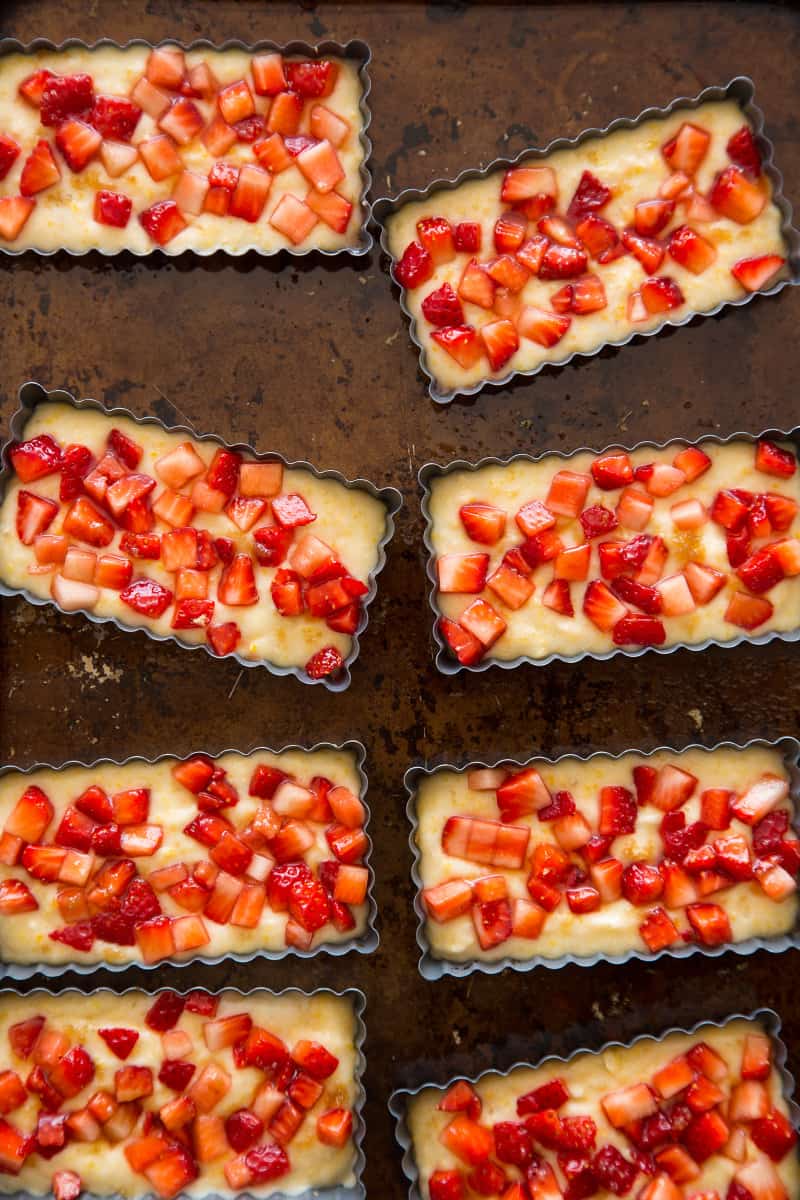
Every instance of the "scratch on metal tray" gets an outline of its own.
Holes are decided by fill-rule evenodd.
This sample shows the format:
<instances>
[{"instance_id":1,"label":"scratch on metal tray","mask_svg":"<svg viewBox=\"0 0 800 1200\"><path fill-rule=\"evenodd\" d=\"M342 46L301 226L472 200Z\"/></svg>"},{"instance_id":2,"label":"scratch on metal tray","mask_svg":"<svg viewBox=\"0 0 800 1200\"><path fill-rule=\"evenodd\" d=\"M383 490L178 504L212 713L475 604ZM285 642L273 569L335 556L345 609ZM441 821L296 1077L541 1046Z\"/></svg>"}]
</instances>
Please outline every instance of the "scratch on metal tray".
<instances>
[{"instance_id":1,"label":"scratch on metal tray","mask_svg":"<svg viewBox=\"0 0 800 1200\"><path fill-rule=\"evenodd\" d=\"M242 677L244 673L244 669L242 668L239 673L229 693L228 694L227 699L230 700L235 692Z\"/></svg>"}]
</instances>

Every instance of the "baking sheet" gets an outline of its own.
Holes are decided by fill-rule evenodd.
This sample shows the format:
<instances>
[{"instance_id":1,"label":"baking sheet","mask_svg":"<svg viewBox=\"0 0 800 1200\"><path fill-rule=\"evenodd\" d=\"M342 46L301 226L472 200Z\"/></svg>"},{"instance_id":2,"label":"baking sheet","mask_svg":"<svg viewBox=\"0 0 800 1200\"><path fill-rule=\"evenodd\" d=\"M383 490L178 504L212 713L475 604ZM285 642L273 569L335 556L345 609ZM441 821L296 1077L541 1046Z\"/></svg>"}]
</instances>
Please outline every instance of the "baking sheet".
<instances>
[{"instance_id":1,"label":"baking sheet","mask_svg":"<svg viewBox=\"0 0 800 1200\"><path fill-rule=\"evenodd\" d=\"M483 1069L769 1006L780 1012L794 1072L800 1071L800 955L673 960L427 982L419 977L402 776L410 762L460 754L491 760L533 755L780 737L800 730L800 678L796 643L563 665L446 678L433 669L416 472L426 462L726 433L797 425L800 288L663 333L645 345L602 354L442 409L430 401L388 276L375 248L361 260L168 259L21 258L0 263L0 418L6 427L21 382L32 377L172 422L217 431L226 441L279 446L288 457L335 464L345 474L395 484L406 497L349 689L340 695L190 653L10 599L0 601L0 759L17 763L144 754L359 738L367 749L381 946L376 955L269 964L223 964L202 970L202 986L360 986L367 994L367 1195L402 1200L408 1192L386 1103L391 1090L432 1078L445 1057L449 1071L475 1075ZM797 113L800 11L791 5L762 3L444 4L389 2L297 4L292 0L194 0L191 6L168 0L6 0L0 7L0 33L21 38L116 38L365 39L371 46L373 195L389 194L616 118L744 73L753 77L790 196L800 196L800 144ZM185 986L181 969L98 976L97 984ZM68 972L56 986L89 984Z\"/></svg>"}]
</instances>

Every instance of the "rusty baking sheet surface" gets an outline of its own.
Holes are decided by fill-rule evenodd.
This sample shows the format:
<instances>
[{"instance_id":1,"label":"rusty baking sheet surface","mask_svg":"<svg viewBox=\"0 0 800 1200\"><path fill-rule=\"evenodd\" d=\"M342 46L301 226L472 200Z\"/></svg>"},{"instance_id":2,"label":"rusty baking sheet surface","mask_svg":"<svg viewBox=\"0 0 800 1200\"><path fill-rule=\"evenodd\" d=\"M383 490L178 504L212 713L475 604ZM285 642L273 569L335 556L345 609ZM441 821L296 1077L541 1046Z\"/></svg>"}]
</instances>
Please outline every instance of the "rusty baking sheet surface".
<instances>
[{"instance_id":1,"label":"rusty baking sheet surface","mask_svg":"<svg viewBox=\"0 0 800 1200\"><path fill-rule=\"evenodd\" d=\"M800 721L797 647L783 643L566 665L445 678L433 670L416 471L424 462L716 434L797 425L799 289L665 333L639 349L614 351L440 409L429 400L388 275L375 247L359 261L178 260L25 255L0 267L0 418L6 427L20 382L32 377L172 422L214 430L228 441L279 445L288 457L336 463L346 475L380 479L401 489L406 499L349 691L335 695L140 639L10 599L0 601L0 760L17 764L222 748L357 738L366 744L382 947L369 959L216 966L202 970L203 986L359 986L367 995L367 1195L402 1200L408 1193L386 1103L391 1090L433 1077L445 1056L450 1070L469 1074L551 1054L767 1006L780 1012L794 1072L800 1070L800 957L795 953L593 968L503 975L428 983L419 977L402 776L408 765L461 755L485 759L702 743L796 734ZM796 106L800 11L784 3L466 4L295 2L115 0L7 0L0 8L0 34L29 40L35 37L321 40L361 38L372 46L372 195L391 194L524 149L744 73L753 77L790 197L800 195L800 126ZM141 972L92 980L116 989L143 981ZM147 974L147 984L182 986L180 970ZM67 973L61 986L89 984Z\"/></svg>"}]
</instances>

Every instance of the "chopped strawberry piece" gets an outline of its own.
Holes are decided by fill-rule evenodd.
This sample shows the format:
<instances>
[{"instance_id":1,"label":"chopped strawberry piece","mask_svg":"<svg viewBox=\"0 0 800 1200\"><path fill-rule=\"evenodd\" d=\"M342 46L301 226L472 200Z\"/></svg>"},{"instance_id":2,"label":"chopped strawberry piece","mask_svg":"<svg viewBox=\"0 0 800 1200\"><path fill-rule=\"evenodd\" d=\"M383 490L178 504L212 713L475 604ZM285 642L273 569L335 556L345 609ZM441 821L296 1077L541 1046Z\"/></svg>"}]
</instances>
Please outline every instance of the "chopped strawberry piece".
<instances>
[{"instance_id":1,"label":"chopped strawberry piece","mask_svg":"<svg viewBox=\"0 0 800 1200\"><path fill-rule=\"evenodd\" d=\"M461 626L474 636L486 649L490 648L502 635L507 628L506 623L489 603L480 599L476 599L461 613L460 620Z\"/></svg>"},{"instance_id":2,"label":"chopped strawberry piece","mask_svg":"<svg viewBox=\"0 0 800 1200\"><path fill-rule=\"evenodd\" d=\"M132 200L123 194L101 189L95 194L94 207L94 218L96 222L118 228L125 228L129 221L132 209Z\"/></svg>"},{"instance_id":3,"label":"chopped strawberry piece","mask_svg":"<svg viewBox=\"0 0 800 1200\"><path fill-rule=\"evenodd\" d=\"M689 175L693 175L704 159L709 147L711 136L706 130L688 121L680 126L675 136L662 145L662 153L673 171L682 171Z\"/></svg>"},{"instance_id":4,"label":"chopped strawberry piece","mask_svg":"<svg viewBox=\"0 0 800 1200\"><path fill-rule=\"evenodd\" d=\"M52 75L46 79L41 93L40 108L40 120L44 126L59 126L71 116L78 114L85 114L92 108L94 98L92 77L86 74L64 75L66 76Z\"/></svg>"},{"instance_id":5,"label":"chopped strawberry piece","mask_svg":"<svg viewBox=\"0 0 800 1200\"><path fill-rule=\"evenodd\" d=\"M112 95L99 95L94 98L93 106L87 120L104 138L129 143L143 111L127 97Z\"/></svg>"},{"instance_id":6,"label":"chopped strawberry piece","mask_svg":"<svg viewBox=\"0 0 800 1200\"><path fill-rule=\"evenodd\" d=\"M634 210L634 225L637 233L644 237L651 237L656 235L665 227L672 217L675 206L674 201L662 199L654 199L642 201L636 204Z\"/></svg>"},{"instance_id":7,"label":"chopped strawberry piece","mask_svg":"<svg viewBox=\"0 0 800 1200\"><path fill-rule=\"evenodd\" d=\"M551 244L546 250L543 257L539 274L541 279L556 279L573 278L584 273L588 263L588 257L584 250L555 244Z\"/></svg>"},{"instance_id":8,"label":"chopped strawberry piece","mask_svg":"<svg viewBox=\"0 0 800 1200\"><path fill-rule=\"evenodd\" d=\"M768 474L778 477L788 478L795 474L797 467L797 461L793 452L768 440L761 440L757 445L755 460L756 469Z\"/></svg>"},{"instance_id":9,"label":"chopped strawberry piece","mask_svg":"<svg viewBox=\"0 0 800 1200\"><path fill-rule=\"evenodd\" d=\"M660 266L665 254L664 246L657 240L647 237L632 229L625 229L622 234L622 245L633 254L641 264L647 274L652 275Z\"/></svg>"},{"instance_id":10,"label":"chopped strawberry piece","mask_svg":"<svg viewBox=\"0 0 800 1200\"><path fill-rule=\"evenodd\" d=\"M61 172L54 158L50 144L45 139L39 139L23 165L20 181L20 192L23 197L30 197L48 188L57 182L61 177Z\"/></svg>"},{"instance_id":11,"label":"chopped strawberry piece","mask_svg":"<svg viewBox=\"0 0 800 1200\"><path fill-rule=\"evenodd\" d=\"M37 202L22 196L5 196L0 198L0 239L12 241L17 237L26 223Z\"/></svg>"},{"instance_id":12,"label":"chopped strawberry piece","mask_svg":"<svg viewBox=\"0 0 800 1200\"><path fill-rule=\"evenodd\" d=\"M21 543L25 545L31 545L51 524L58 512L58 506L55 502L36 495L26 490L20 490L17 495L16 528L17 535Z\"/></svg>"},{"instance_id":13,"label":"chopped strawberry piece","mask_svg":"<svg viewBox=\"0 0 800 1200\"><path fill-rule=\"evenodd\" d=\"M466 532L470 539L481 544L494 545L504 535L506 524L506 513L501 509L489 504L475 502L463 505L458 512Z\"/></svg>"},{"instance_id":14,"label":"chopped strawberry piece","mask_svg":"<svg viewBox=\"0 0 800 1200\"><path fill-rule=\"evenodd\" d=\"M761 290L776 274L785 265L786 259L781 256L772 254L740 259L731 267L731 272L740 284L749 292L755 292Z\"/></svg>"},{"instance_id":15,"label":"chopped strawberry piece","mask_svg":"<svg viewBox=\"0 0 800 1200\"><path fill-rule=\"evenodd\" d=\"M640 295L649 314L657 314L667 312L680 307L685 301L682 291L676 282L668 276L660 276L646 279L640 287Z\"/></svg>"},{"instance_id":16,"label":"chopped strawberry piece","mask_svg":"<svg viewBox=\"0 0 800 1200\"><path fill-rule=\"evenodd\" d=\"M480 659L484 651L482 643L472 634L455 621L442 617L439 622L439 628L450 648L462 665L471 665Z\"/></svg>"},{"instance_id":17,"label":"chopped strawberry piece","mask_svg":"<svg viewBox=\"0 0 800 1200\"><path fill-rule=\"evenodd\" d=\"M55 77L53 73L46 69L41 69L24 78L18 87L19 94L34 107L40 106L44 89L47 82Z\"/></svg>"},{"instance_id":18,"label":"chopped strawberry piece","mask_svg":"<svg viewBox=\"0 0 800 1200\"><path fill-rule=\"evenodd\" d=\"M580 521L585 537L589 540L610 532L617 527L617 519L615 514L601 505L593 505L581 512Z\"/></svg>"},{"instance_id":19,"label":"chopped strawberry piece","mask_svg":"<svg viewBox=\"0 0 800 1200\"><path fill-rule=\"evenodd\" d=\"M157 581L146 577L139 577L120 592L120 599L135 611L146 616L156 618L162 615L173 601L173 593Z\"/></svg>"},{"instance_id":20,"label":"chopped strawberry piece","mask_svg":"<svg viewBox=\"0 0 800 1200\"><path fill-rule=\"evenodd\" d=\"M159 245L164 246L185 229L187 224L176 204L173 200L163 200L155 203L149 208L140 214L140 221L147 234Z\"/></svg>"},{"instance_id":21,"label":"chopped strawberry piece","mask_svg":"<svg viewBox=\"0 0 800 1200\"><path fill-rule=\"evenodd\" d=\"M444 283L441 287L428 294L422 302L422 310L424 315L429 322L437 327L459 325L463 324L464 316L462 306L456 294L449 283Z\"/></svg>"},{"instance_id":22,"label":"chopped strawberry piece","mask_svg":"<svg viewBox=\"0 0 800 1200\"><path fill-rule=\"evenodd\" d=\"M606 454L595 459L591 466L591 471L595 484L603 490L613 490L624 486L633 481L633 470L628 454L623 452Z\"/></svg>"},{"instance_id":23,"label":"chopped strawberry piece","mask_svg":"<svg viewBox=\"0 0 800 1200\"><path fill-rule=\"evenodd\" d=\"M571 597L569 581L563 579L555 578L546 587L542 597L542 605L564 616L570 617L574 616L574 608Z\"/></svg>"},{"instance_id":24,"label":"chopped strawberry piece","mask_svg":"<svg viewBox=\"0 0 800 1200\"><path fill-rule=\"evenodd\" d=\"M506 212L499 217L495 223L493 233L494 247L499 254L505 253L514 254L520 247L525 237L527 226L527 220L522 214L513 212Z\"/></svg>"},{"instance_id":25,"label":"chopped strawberry piece","mask_svg":"<svg viewBox=\"0 0 800 1200\"><path fill-rule=\"evenodd\" d=\"M446 218L436 216L424 218L417 222L417 233L419 241L430 256L435 266L451 261L455 255L452 227Z\"/></svg>"},{"instance_id":26,"label":"chopped strawberry piece","mask_svg":"<svg viewBox=\"0 0 800 1200\"><path fill-rule=\"evenodd\" d=\"M318 679L333 675L340 671L345 664L341 654L335 647L329 646L317 651L306 663L305 669L310 678Z\"/></svg>"},{"instance_id":27,"label":"chopped strawberry piece","mask_svg":"<svg viewBox=\"0 0 800 1200\"><path fill-rule=\"evenodd\" d=\"M699 234L688 225L682 225L671 232L669 240L669 253L673 259L694 274L700 274L711 266L716 259L717 252L713 244Z\"/></svg>"},{"instance_id":28,"label":"chopped strawberry piece","mask_svg":"<svg viewBox=\"0 0 800 1200\"><path fill-rule=\"evenodd\" d=\"M455 250L472 254L480 252L481 246L481 226L473 222L460 222L453 228L453 240Z\"/></svg>"},{"instance_id":29,"label":"chopped strawberry piece","mask_svg":"<svg viewBox=\"0 0 800 1200\"><path fill-rule=\"evenodd\" d=\"M710 204L722 215L740 224L750 223L761 213L767 201L767 193L759 184L752 181L736 166L726 168L717 175L709 195Z\"/></svg>"},{"instance_id":30,"label":"chopped strawberry piece","mask_svg":"<svg viewBox=\"0 0 800 1200\"><path fill-rule=\"evenodd\" d=\"M96 154L102 144L102 136L98 131L82 121L71 119L60 125L56 134L56 142L70 169L75 172L81 172Z\"/></svg>"},{"instance_id":31,"label":"chopped strawberry piece","mask_svg":"<svg viewBox=\"0 0 800 1200\"><path fill-rule=\"evenodd\" d=\"M612 196L611 190L586 169L582 175L567 210L567 216L571 221L576 222L602 209Z\"/></svg>"},{"instance_id":32,"label":"chopped strawberry piece","mask_svg":"<svg viewBox=\"0 0 800 1200\"><path fill-rule=\"evenodd\" d=\"M12 137L8 137L8 133L0 133L0 180L4 180L19 156L19 146Z\"/></svg>"},{"instance_id":33,"label":"chopped strawberry piece","mask_svg":"<svg viewBox=\"0 0 800 1200\"><path fill-rule=\"evenodd\" d=\"M465 369L471 368L479 361L483 354L483 344L476 330L471 326L466 325L439 329L435 329L431 335L434 341L438 344Z\"/></svg>"},{"instance_id":34,"label":"chopped strawberry piece","mask_svg":"<svg viewBox=\"0 0 800 1200\"><path fill-rule=\"evenodd\" d=\"M726 147L728 154L732 161L749 175L755 178L761 174L762 166L761 154L751 128L745 124L729 138Z\"/></svg>"},{"instance_id":35,"label":"chopped strawberry piece","mask_svg":"<svg viewBox=\"0 0 800 1200\"><path fill-rule=\"evenodd\" d=\"M602 631L609 632L628 614L625 607L613 594L605 583L596 580L589 583L584 595L583 604L583 610L587 617Z\"/></svg>"},{"instance_id":36,"label":"chopped strawberry piece","mask_svg":"<svg viewBox=\"0 0 800 1200\"><path fill-rule=\"evenodd\" d=\"M414 288L430 279L434 270L434 263L428 251L417 242L411 242L406 248L401 258L394 266L394 278L402 288Z\"/></svg>"},{"instance_id":37,"label":"chopped strawberry piece","mask_svg":"<svg viewBox=\"0 0 800 1200\"><path fill-rule=\"evenodd\" d=\"M772 552L772 546L767 546L752 555L737 569L737 574L750 592L761 594L771 589L784 578L784 572L780 562Z\"/></svg>"}]
</instances>

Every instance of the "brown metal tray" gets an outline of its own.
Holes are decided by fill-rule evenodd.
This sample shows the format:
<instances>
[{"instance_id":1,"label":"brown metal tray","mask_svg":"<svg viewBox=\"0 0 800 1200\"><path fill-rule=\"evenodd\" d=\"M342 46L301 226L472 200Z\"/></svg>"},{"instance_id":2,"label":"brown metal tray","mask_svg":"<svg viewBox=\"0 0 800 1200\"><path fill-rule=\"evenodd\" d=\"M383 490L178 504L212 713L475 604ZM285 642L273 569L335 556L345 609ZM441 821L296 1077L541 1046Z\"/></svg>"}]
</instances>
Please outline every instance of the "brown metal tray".
<instances>
[{"instance_id":1,"label":"brown metal tray","mask_svg":"<svg viewBox=\"0 0 800 1200\"><path fill-rule=\"evenodd\" d=\"M400 1200L408 1193L386 1103L393 1088L531 1059L768 1006L781 1013L791 1068L800 1073L800 959L796 953L649 963L425 982L419 975L402 777L411 762L466 756L487 759L543 754L778 737L800 729L800 683L796 646L784 643L691 653L444 678L433 670L416 471L424 462L726 433L797 425L799 289L659 335L641 352L611 351L439 410L429 399L388 275L375 248L361 260L210 259L23 257L0 264L0 419L6 428L20 383L32 377L172 422L213 429L230 442L279 444L288 457L335 463L346 473L394 483L407 497L349 691L339 696L92 625L10 599L0 601L0 761L16 763L143 754L358 738L367 746L381 948L368 959L218 966L202 970L203 986L358 986L367 994L367 1187L369 1196ZM520 150L744 73L753 76L790 196L800 196L795 79L800 52L800 10L778 3L426 4L394 0L316 4L251 0L128 0L7 0L0 8L0 34L21 38L112 37L310 40L361 38L372 46L373 196L393 193ZM88 980L67 974L59 985L128 987L145 979L135 971ZM164 969L145 982L181 987L181 971Z\"/></svg>"}]
</instances>

